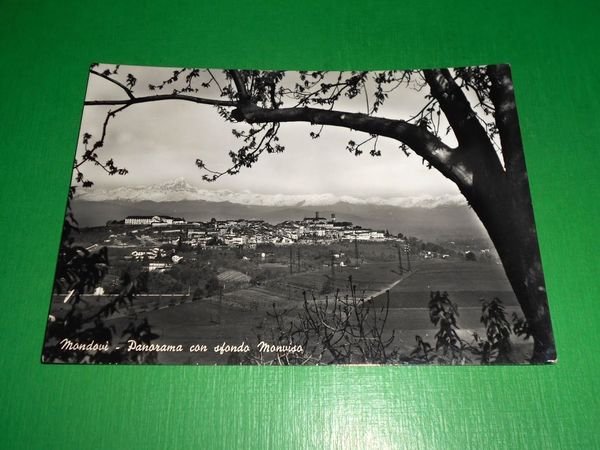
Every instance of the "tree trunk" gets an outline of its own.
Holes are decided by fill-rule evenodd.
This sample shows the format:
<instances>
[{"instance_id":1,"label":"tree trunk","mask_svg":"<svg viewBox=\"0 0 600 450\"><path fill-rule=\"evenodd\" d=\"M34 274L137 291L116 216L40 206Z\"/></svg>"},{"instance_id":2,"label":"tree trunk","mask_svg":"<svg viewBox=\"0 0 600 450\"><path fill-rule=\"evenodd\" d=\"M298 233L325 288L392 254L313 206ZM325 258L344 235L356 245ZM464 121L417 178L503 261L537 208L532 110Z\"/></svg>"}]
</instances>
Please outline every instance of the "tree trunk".
<instances>
[{"instance_id":1,"label":"tree trunk","mask_svg":"<svg viewBox=\"0 0 600 450\"><path fill-rule=\"evenodd\" d=\"M515 141L507 139L506 129L518 125L516 114L502 120L504 141L503 154L508 155L506 171L502 167L493 146L477 120L461 120L462 112L449 104L446 115L453 118L455 132L460 129L464 144L455 149L448 147L436 136L421 128L402 121L374 117L362 114L310 108L267 109L248 104L239 106L231 115L236 120L251 123L278 122L309 122L313 124L349 128L395 139L409 146L442 174L456 184L481 220L497 250L510 283L529 324L534 341L534 348L531 363L545 363L556 359L556 352L553 338L541 261L520 137L514 133ZM449 100L466 102L464 95L457 99L457 94ZM439 94L440 102L447 100L443 94Z\"/></svg>"},{"instance_id":2,"label":"tree trunk","mask_svg":"<svg viewBox=\"0 0 600 450\"><path fill-rule=\"evenodd\" d=\"M477 199L471 202L473 208L480 218L493 242L502 262L505 272L520 305L524 315L529 324L534 341L534 347L531 363L547 363L556 359L556 352L538 243L528 186L525 193L522 183L512 183L509 179L502 190L497 186L493 187L493 192L484 199Z\"/></svg>"}]
</instances>

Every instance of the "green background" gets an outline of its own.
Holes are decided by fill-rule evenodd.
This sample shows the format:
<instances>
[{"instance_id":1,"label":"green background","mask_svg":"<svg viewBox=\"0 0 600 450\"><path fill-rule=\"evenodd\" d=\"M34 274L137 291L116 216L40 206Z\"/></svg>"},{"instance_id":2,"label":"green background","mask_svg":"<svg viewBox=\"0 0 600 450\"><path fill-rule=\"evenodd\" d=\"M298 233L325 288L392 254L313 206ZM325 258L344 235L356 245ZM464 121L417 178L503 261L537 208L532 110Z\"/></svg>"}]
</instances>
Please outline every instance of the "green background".
<instances>
[{"instance_id":1,"label":"green background","mask_svg":"<svg viewBox=\"0 0 600 450\"><path fill-rule=\"evenodd\" d=\"M308 1L219 2L0 1L0 167L1 173L0 246L0 442L7 448L61 449L116 448L587 448L600 447L600 397L598 343L598 182L600 127L598 7L596 2L489 2ZM40 355L55 262L89 64L96 61L133 64L227 68L344 69L413 68L507 62L512 64L533 198L559 356L557 366L523 367L322 367L300 368L220 367L104 367L42 366Z\"/></svg>"}]
</instances>

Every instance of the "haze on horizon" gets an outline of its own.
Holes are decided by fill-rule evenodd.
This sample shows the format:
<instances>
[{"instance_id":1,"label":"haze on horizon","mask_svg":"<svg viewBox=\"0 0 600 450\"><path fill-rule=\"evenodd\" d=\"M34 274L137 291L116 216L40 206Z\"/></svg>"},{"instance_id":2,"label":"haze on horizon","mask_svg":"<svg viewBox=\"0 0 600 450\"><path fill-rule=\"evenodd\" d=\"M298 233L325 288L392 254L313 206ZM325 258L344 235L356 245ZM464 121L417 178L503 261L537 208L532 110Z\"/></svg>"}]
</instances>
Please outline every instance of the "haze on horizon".
<instances>
[{"instance_id":1,"label":"haze on horizon","mask_svg":"<svg viewBox=\"0 0 600 450\"><path fill-rule=\"evenodd\" d=\"M98 150L102 162L114 157L115 164L130 171L126 176L108 176L101 168L90 165L82 167L85 176L95 183L89 191L162 184L180 178L203 190L245 192L268 196L277 195L308 195L326 194L359 198L444 197L461 195L455 185L433 169L428 169L414 152L408 157L399 149L397 141L380 137L378 147L382 153L381 158L368 155L369 147L365 146L365 153L358 157L348 153L346 146L349 140L360 142L369 136L343 128L325 127L319 139L312 139L308 134L319 129L304 123L283 123L279 132L280 142L287 149L281 154L264 154L252 168L243 170L235 176L224 176L212 184L201 180L203 172L194 165L199 157L212 169L225 170L231 163L227 152L238 149L241 143L231 134L232 125L239 128L244 125L226 123L212 106L174 100L135 105L119 113L110 123L104 147ZM379 115L407 119L425 104L424 93L406 88L393 93ZM139 78L133 92L138 95L150 95L147 85L169 78L173 69L130 66L121 66L118 77L121 81L128 72ZM82 118L77 154L78 159L83 152L82 135L87 132L97 138L101 133L103 121L110 106L85 106ZM124 94L116 85L91 74L85 100L124 99ZM336 109L352 111L356 106L345 99L336 104ZM211 87L196 94L218 99L218 90ZM444 141L450 145L456 145L451 133Z\"/></svg>"}]
</instances>

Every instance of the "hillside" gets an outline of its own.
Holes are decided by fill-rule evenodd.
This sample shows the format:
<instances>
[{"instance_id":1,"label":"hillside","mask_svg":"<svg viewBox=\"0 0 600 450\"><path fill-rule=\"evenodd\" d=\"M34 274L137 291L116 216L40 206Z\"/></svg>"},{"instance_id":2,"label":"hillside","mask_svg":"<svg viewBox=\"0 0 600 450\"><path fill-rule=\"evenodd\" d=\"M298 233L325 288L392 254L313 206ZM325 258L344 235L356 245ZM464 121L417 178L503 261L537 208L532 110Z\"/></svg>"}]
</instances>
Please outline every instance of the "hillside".
<instances>
[{"instance_id":1,"label":"hillside","mask_svg":"<svg viewBox=\"0 0 600 450\"><path fill-rule=\"evenodd\" d=\"M317 210L323 216L329 217L331 213L336 214L337 220L349 221L367 228L383 230L387 229L392 233L401 233L432 241L467 238L486 238L486 233L473 211L466 205L447 205L430 208L414 207L402 207L386 205L353 204L340 202L331 205L309 206L304 205L292 206L265 206L245 205L228 202L212 202L200 200L166 201L162 202L146 201L133 202L124 200L104 201L87 201L76 198L71 205L81 227L104 225L107 221L122 219L129 215L168 215L182 217L189 221L194 220L207 221L214 217L218 219L243 218L247 219L256 218L272 223L276 223L286 220L298 220L304 217L314 216Z\"/></svg>"}]
</instances>

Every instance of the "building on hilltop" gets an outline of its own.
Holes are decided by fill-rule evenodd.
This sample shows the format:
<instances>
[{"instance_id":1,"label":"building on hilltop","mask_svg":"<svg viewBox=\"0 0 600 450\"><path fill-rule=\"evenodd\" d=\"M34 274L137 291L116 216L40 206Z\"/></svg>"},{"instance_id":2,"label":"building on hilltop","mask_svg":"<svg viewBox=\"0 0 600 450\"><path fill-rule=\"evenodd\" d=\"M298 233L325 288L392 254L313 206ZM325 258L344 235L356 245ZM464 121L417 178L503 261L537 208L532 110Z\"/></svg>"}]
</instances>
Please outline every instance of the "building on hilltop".
<instances>
[{"instance_id":1,"label":"building on hilltop","mask_svg":"<svg viewBox=\"0 0 600 450\"><path fill-rule=\"evenodd\" d=\"M304 223L313 223L311 224L326 223L327 221L328 220L324 217L320 217L319 213L317 210L314 217L305 217L303 220Z\"/></svg>"},{"instance_id":2,"label":"building on hilltop","mask_svg":"<svg viewBox=\"0 0 600 450\"><path fill-rule=\"evenodd\" d=\"M125 225L151 225L155 226L178 225L186 223L185 219L177 217L165 216L160 216L157 215L153 216L127 216L125 219Z\"/></svg>"}]
</instances>

